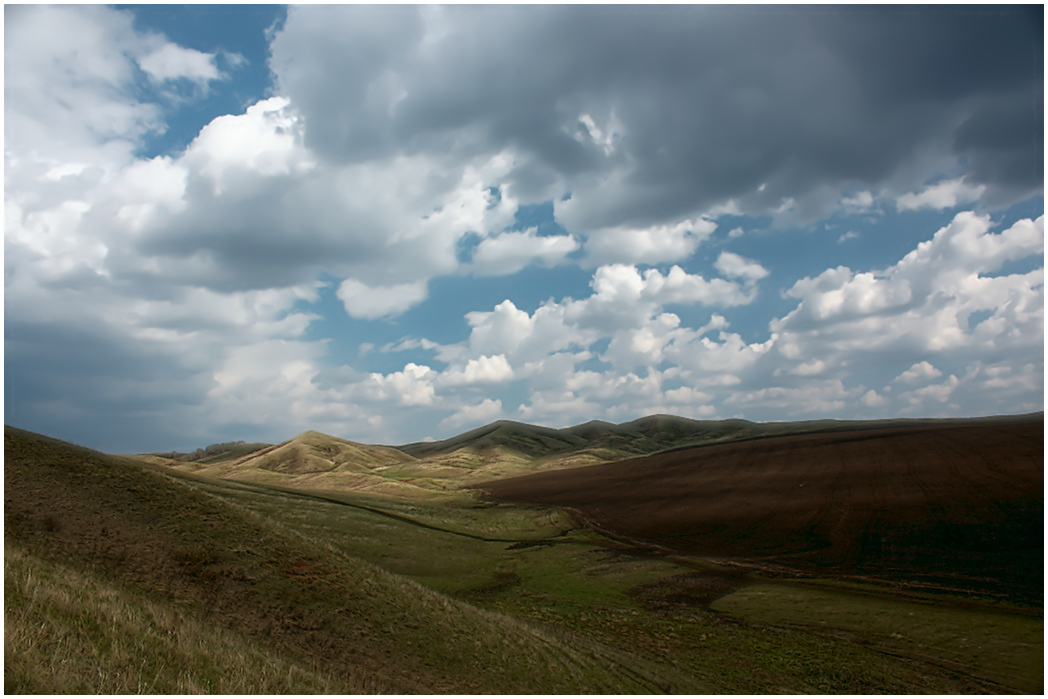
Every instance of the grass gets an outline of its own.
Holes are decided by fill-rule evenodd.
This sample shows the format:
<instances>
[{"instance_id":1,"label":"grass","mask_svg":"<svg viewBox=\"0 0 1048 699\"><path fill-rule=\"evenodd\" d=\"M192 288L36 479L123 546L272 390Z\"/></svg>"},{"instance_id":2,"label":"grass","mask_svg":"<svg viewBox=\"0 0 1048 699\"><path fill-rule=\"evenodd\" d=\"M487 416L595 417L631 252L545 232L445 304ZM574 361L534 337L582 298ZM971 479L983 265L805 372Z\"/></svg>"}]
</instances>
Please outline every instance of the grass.
<instances>
[{"instance_id":1,"label":"grass","mask_svg":"<svg viewBox=\"0 0 1048 699\"><path fill-rule=\"evenodd\" d=\"M755 581L694 560L644 556L582 529L544 541L559 525L564 514L539 508L477 507L462 499L456 506L386 501L387 508L432 522L436 518L451 531L421 528L406 520L389 518L372 511L321 500L247 490L224 484L223 496L354 556L374 561L433 590L510 617L536 623L551 633L564 635L573 646L592 644L622 653L622 664L658 678L663 688L678 691L733 693L787 692L792 693L963 693L1016 690L1016 683L987 675L961 676L942 666L943 656L935 652L890 654L861 637L834 637L776 623L775 615L729 615L694 591L709 582L715 590L748 589ZM454 531L520 537L521 544L465 538ZM382 508L382 499L367 499L368 508ZM342 493L338 498L353 503L354 495ZM940 617L921 617L933 627Z\"/></svg>"},{"instance_id":2,"label":"grass","mask_svg":"<svg viewBox=\"0 0 1048 699\"><path fill-rule=\"evenodd\" d=\"M184 694L193 693L248 694L355 693L369 691L367 684L352 682L352 678L327 676L300 662L268 651L244 636L219 627L187 609L123 589L91 573L44 560L15 543L5 543L5 693L28 694L76 693L83 694Z\"/></svg>"},{"instance_id":3,"label":"grass","mask_svg":"<svg viewBox=\"0 0 1048 699\"><path fill-rule=\"evenodd\" d=\"M955 605L930 604L836 591L812 589L796 584L765 584L747 587L717 601L713 606L715 610L764 624L810 631L823 635L845 638L905 657L928 659L945 667L1024 693L1041 693L1043 689L1043 617L1005 613L984 608L967 608Z\"/></svg>"},{"instance_id":4,"label":"grass","mask_svg":"<svg viewBox=\"0 0 1048 699\"><path fill-rule=\"evenodd\" d=\"M150 467L9 429L5 434L5 690L28 693L701 693L917 693L956 694L1037 691L1043 682L1043 620L987 608L965 609L952 599L929 595L927 605L856 590L817 590L746 575L694 558L657 555L574 527L568 514L552 508L493 506L464 491L413 499L365 493L294 493Z\"/></svg>"},{"instance_id":5,"label":"grass","mask_svg":"<svg viewBox=\"0 0 1048 699\"><path fill-rule=\"evenodd\" d=\"M101 598L108 589L155 601L188 619L205 618L262 653L340 680L342 690L375 693L644 693L660 687L659 680L633 670L626 673L616 651L593 644L571 645L561 637L526 622L452 598L341 551L304 532L206 492L195 483L149 471L139 465L8 429L5 435L5 547L21 547L33 558L13 559L12 579L26 579L35 560L66 566L100 583L86 587L88 598ZM48 685L56 657L67 654L72 668L95 663L107 673L126 674L125 687L132 692L152 681L153 666L125 666L128 652L106 640L122 634L93 632L33 655L14 634L14 624L4 638L16 644L5 656L5 674L22 689L47 686L57 693L87 691L74 674L56 675L58 685ZM9 614L23 614L28 627L55 608L55 597L34 608L26 595L8 600ZM205 650L199 650L189 676L206 677L214 673ZM84 628L116 628L99 624L90 599L85 599ZM139 638L156 635L153 617L139 615Z\"/></svg>"}]
</instances>

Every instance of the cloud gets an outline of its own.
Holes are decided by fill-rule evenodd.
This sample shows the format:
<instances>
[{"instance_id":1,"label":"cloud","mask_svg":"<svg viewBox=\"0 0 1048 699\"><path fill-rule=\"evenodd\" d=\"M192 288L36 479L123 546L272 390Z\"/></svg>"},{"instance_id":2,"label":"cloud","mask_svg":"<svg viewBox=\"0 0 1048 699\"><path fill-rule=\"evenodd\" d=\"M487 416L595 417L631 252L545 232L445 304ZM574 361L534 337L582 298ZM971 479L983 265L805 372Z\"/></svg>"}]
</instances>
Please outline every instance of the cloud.
<instances>
[{"instance_id":1,"label":"cloud","mask_svg":"<svg viewBox=\"0 0 1048 699\"><path fill-rule=\"evenodd\" d=\"M372 287L389 286L389 278L409 285L460 269L456 243L469 232L490 235L511 224L517 204L508 193L495 200L489 190L505 160L500 154L482 156L453 173L435 173L436 162L407 157L366 165L351 165L334 169L320 164L303 144L303 126L299 113L283 98L273 97L251 106L243 114L218 117L206 126L181 157L154 159L153 173L178 184L162 204L147 201L140 212L125 199L132 190L103 185L84 220L114 253L109 260L113 274L142 276L143 258L153 259L157 277L172 277L225 290L296 284L316 278L322 270L335 277L352 278ZM539 259L552 262L568 241L556 240L552 250L536 250ZM131 230L111 226L113 218L134 224Z\"/></svg>"},{"instance_id":2,"label":"cloud","mask_svg":"<svg viewBox=\"0 0 1048 699\"><path fill-rule=\"evenodd\" d=\"M99 6L82 5L60 6L28 5L5 9L5 147L9 152L7 178L25 176L20 170L31 165L22 158L54 163L80 162L89 165L121 165L131 158L137 138L164 129L160 107L140 99L136 86L134 56L160 47L154 39L134 32L131 15Z\"/></svg>"},{"instance_id":3,"label":"cloud","mask_svg":"<svg viewBox=\"0 0 1048 699\"><path fill-rule=\"evenodd\" d=\"M1015 199L1015 192L1043 192L1044 153L1044 105L1043 88L1031 84L1025 89L1017 89L999 99L983 103L955 132L954 151L966 158L972 181L989 187L984 199L990 204L998 205ZM1033 17L1031 26L1041 27L1043 17ZM1043 34L1030 41L1043 43Z\"/></svg>"},{"instance_id":4,"label":"cloud","mask_svg":"<svg viewBox=\"0 0 1048 699\"><path fill-rule=\"evenodd\" d=\"M501 399L483 399L479 404L464 406L451 415L440 422L440 429L445 430L458 430L475 426L482 426L498 419L503 416Z\"/></svg>"},{"instance_id":5,"label":"cloud","mask_svg":"<svg viewBox=\"0 0 1048 699\"><path fill-rule=\"evenodd\" d=\"M444 386L453 386L502 383L512 380L514 376L513 369L503 354L492 356L482 356L478 358L468 360L464 368L460 369L449 369L440 376L440 384Z\"/></svg>"},{"instance_id":6,"label":"cloud","mask_svg":"<svg viewBox=\"0 0 1048 699\"><path fill-rule=\"evenodd\" d=\"M811 380L801 387L787 387L781 386L762 388L754 391L736 392L724 400L725 404L742 408L752 407L773 408L789 416L801 416L813 414L826 415L840 414L847 405L857 394L859 390L846 388L840 379L830 380Z\"/></svg>"},{"instance_id":7,"label":"cloud","mask_svg":"<svg viewBox=\"0 0 1048 699\"><path fill-rule=\"evenodd\" d=\"M240 198L253 192L237 181L248 182L256 178L286 177L294 173L305 173L314 168L316 164L301 147L297 126L298 118L285 98L273 97L249 106L243 115L220 116L204 127L188 148L183 160L190 170L195 171L211 184L213 196L218 197L230 189L230 196Z\"/></svg>"},{"instance_id":8,"label":"cloud","mask_svg":"<svg viewBox=\"0 0 1048 699\"><path fill-rule=\"evenodd\" d=\"M966 183L962 178L931 185L918 193L908 193L896 198L896 205L900 211L915 210L925 208L940 210L952 208L965 204L978 201L986 190L986 185L973 186Z\"/></svg>"},{"instance_id":9,"label":"cloud","mask_svg":"<svg viewBox=\"0 0 1048 699\"><path fill-rule=\"evenodd\" d=\"M899 400L910 404L903 411L905 412L911 411L925 407L929 403L944 403L949 400L959 384L959 379L951 374L946 381L941 384L930 385L908 392L899 395Z\"/></svg>"},{"instance_id":10,"label":"cloud","mask_svg":"<svg viewBox=\"0 0 1048 699\"><path fill-rule=\"evenodd\" d=\"M479 276L495 276L511 274L519 271L530 264L538 263L550 267L565 263L568 255L577 250L580 246L573 236L538 236L534 227L522 232L505 232L482 240L473 254L472 267Z\"/></svg>"},{"instance_id":11,"label":"cloud","mask_svg":"<svg viewBox=\"0 0 1048 699\"><path fill-rule=\"evenodd\" d=\"M815 278L802 278L786 292L789 297L800 299L800 305L784 318L771 323L775 332L799 331L854 323L868 334L875 328L883 328L883 334L855 340L877 346L899 337L922 338L926 347L937 349L964 341L965 332L960 320L975 310L994 309L1002 313L1007 306L998 306L1011 293L1042 295L1035 288L1041 285L1042 272L994 277L986 276L1008 261L1039 254L1043 251L1043 218L1021 220L1000 234L989 233L990 218L962 211L929 241L922 243L895 265L883 271L854 273L845 266L827 270Z\"/></svg>"},{"instance_id":12,"label":"cloud","mask_svg":"<svg viewBox=\"0 0 1048 699\"><path fill-rule=\"evenodd\" d=\"M834 12L679 6L655 12L628 7L560 6L533 8L458 6L408 8L294 6L273 41L271 65L280 92L300 108L311 125L306 144L335 163L382 159L403 149L441 157L451 167L474 152L512 149L516 155L505 180L524 202L556 200L558 220L572 233L612 232L671 226L731 201L745 214L785 214L812 219L837 207L843 191L909 191L955 167L960 154L972 159L971 186L985 185L1000 197L1026 197L1042 184L1030 156L1043 151L1042 120L1034 118L1043 81L1041 42L1025 11L960 12L943 7L916 15L896 8ZM668 262L686 251L685 241L652 236L650 254ZM624 261L594 235L596 264ZM522 61L529 66L527 81L504 80ZM889 59L873 47L893 46ZM986 134L1015 134L1005 141Z\"/></svg>"},{"instance_id":13,"label":"cloud","mask_svg":"<svg viewBox=\"0 0 1048 699\"><path fill-rule=\"evenodd\" d=\"M892 401L888 397L879 395L875 390L871 389L865 393L861 399L861 403L866 406L873 408L879 408L887 405Z\"/></svg>"},{"instance_id":14,"label":"cloud","mask_svg":"<svg viewBox=\"0 0 1048 699\"><path fill-rule=\"evenodd\" d=\"M747 281L754 282L767 276L769 273L763 266L758 263L731 252L723 251L715 263L715 267L724 275L731 278L742 278Z\"/></svg>"},{"instance_id":15,"label":"cloud","mask_svg":"<svg viewBox=\"0 0 1048 699\"><path fill-rule=\"evenodd\" d=\"M850 230L843 234L839 237L837 242L840 243L846 242L848 240L856 239L862 236L860 233L854 230Z\"/></svg>"},{"instance_id":16,"label":"cloud","mask_svg":"<svg viewBox=\"0 0 1048 699\"><path fill-rule=\"evenodd\" d=\"M586 245L589 259L602 264L627 262L653 264L683 260L691 256L702 242L706 240L717 227L715 221L699 218L694 220L684 220L672 225L651 226L647 228L617 227L600 229L589 233ZM556 203L557 217L566 225L573 226L570 201Z\"/></svg>"},{"instance_id":17,"label":"cloud","mask_svg":"<svg viewBox=\"0 0 1048 699\"><path fill-rule=\"evenodd\" d=\"M138 59L138 66L153 80L159 82L186 79L205 84L210 81L222 79L223 75L217 68L215 54L202 52L168 43Z\"/></svg>"},{"instance_id":18,"label":"cloud","mask_svg":"<svg viewBox=\"0 0 1048 699\"><path fill-rule=\"evenodd\" d=\"M909 369L897 376L893 381L897 382L912 383L923 380L936 378L942 375L942 372L925 360L915 364Z\"/></svg>"},{"instance_id":19,"label":"cloud","mask_svg":"<svg viewBox=\"0 0 1048 699\"><path fill-rule=\"evenodd\" d=\"M944 366L974 366L991 358L1000 362L1005 354L1019 364L1040 361L1043 351L1043 269L994 275L1006 262L1043 255L1043 218L1021 220L999 233L992 232L990 217L963 212L885 271L855 273L846 268L830 269L815 278L801 279L786 293L800 302L795 310L769 324L775 340L775 354L799 369L817 360L825 363L824 377L868 376L870 381L916 384L940 377ZM981 397L967 390L968 380L961 376L925 390L921 388L895 397L911 412L931 410L953 413L962 405L990 413L1005 394L989 390ZM886 357L912 357L892 375L874 374L865 366ZM980 313L983 320L969 324L970 315ZM784 364L783 375L790 373Z\"/></svg>"},{"instance_id":20,"label":"cloud","mask_svg":"<svg viewBox=\"0 0 1048 699\"><path fill-rule=\"evenodd\" d=\"M471 328L468 340L462 345L444 348L440 356L443 360L450 360L457 354L464 352L474 356L487 356L503 355L513 364L522 364L571 347L586 344L596 339L596 333L583 331L565 319L565 306L554 302L543 304L532 315L518 308L508 299L494 306L492 311L474 311L466 314L466 319Z\"/></svg>"},{"instance_id":21,"label":"cloud","mask_svg":"<svg viewBox=\"0 0 1048 699\"><path fill-rule=\"evenodd\" d=\"M754 298L755 292L751 284L745 289L735 282L717 278L708 280L701 275L688 273L675 264L665 275L657 269L648 269L642 273L634 265L607 265L596 269L591 284L594 294L586 300L569 303L566 310L570 318L580 320L585 325L614 323L618 324L629 323L628 318L649 317L656 309L669 304L701 304L709 306L735 306L749 304Z\"/></svg>"},{"instance_id":22,"label":"cloud","mask_svg":"<svg viewBox=\"0 0 1048 699\"><path fill-rule=\"evenodd\" d=\"M385 375L373 372L365 381L351 386L349 395L359 400L382 403L393 403L403 406L428 406L433 404L435 395L433 381L438 374L427 366L408 363L402 370Z\"/></svg>"},{"instance_id":23,"label":"cloud","mask_svg":"<svg viewBox=\"0 0 1048 699\"><path fill-rule=\"evenodd\" d=\"M371 320L400 314L426 299L428 292L426 281L405 284L382 286L369 286L355 279L346 279L340 285L336 293L341 300L349 317Z\"/></svg>"},{"instance_id":24,"label":"cloud","mask_svg":"<svg viewBox=\"0 0 1048 699\"><path fill-rule=\"evenodd\" d=\"M873 205L875 200L871 191L860 191L851 196L843 198L840 203L841 207L850 212L860 212L869 210Z\"/></svg>"},{"instance_id":25,"label":"cloud","mask_svg":"<svg viewBox=\"0 0 1048 699\"><path fill-rule=\"evenodd\" d=\"M441 348L437 355L442 361L461 362L465 356L480 359L502 355L519 370L513 374L518 377L545 371L544 363L549 355L570 357L562 352L575 348L587 348L604 337L610 341L599 359L623 370L659 364L673 352L684 356L693 350L684 348L691 342L702 342L705 331L726 327L724 317L714 314L709 324L697 331L680 327L680 317L662 310L669 304L685 305L735 306L751 302L755 294L750 281L745 288L736 282L719 279L707 280L701 276L689 274L676 265L665 275L655 268L640 272L635 266L607 265L596 269L591 280L592 294L582 299L549 300L531 314L517 308L509 298L487 312L475 311L465 315L472 331L467 342ZM739 258L725 264L736 264L740 272L759 276L758 264Z\"/></svg>"},{"instance_id":26,"label":"cloud","mask_svg":"<svg viewBox=\"0 0 1048 699\"><path fill-rule=\"evenodd\" d=\"M134 13L100 6L24 6L5 8L5 353L7 406L22 426L76 425L59 435L106 449L131 431L146 449L180 431L181 447L236 438L273 440L273 431L312 428L391 442L454 411L445 426L502 413L553 422L669 411L699 416L868 415L888 399L913 413L1036 409L1043 401L1043 217L999 227L989 216L965 211L889 267L868 270L863 261L813 258L802 276L784 262L719 251L712 276L696 273L693 260L722 222L741 247L744 229L874 210L880 200L934 212L970 203L992 208L1041 191L1043 155L1043 39L1027 36L1026 10L833 11L675 6L656 11L626 7L295 6L271 40L272 96L211 120L183 150L148 158L143 149L172 123L179 82L198 89L237 67L237 53L202 53L136 28ZM320 325L322 279L342 279L335 296L353 319L389 319L428 300L439 313L438 278L515 274L532 265L561 268L583 288L553 285L541 304L510 291L425 334L440 340L388 336L313 338ZM562 234L520 229L527 204L550 202ZM755 306L771 267L787 287L775 311ZM427 351L425 362L391 365L391 351ZM926 364L942 375L901 379ZM470 261L461 259L465 240L479 240ZM760 314L781 314L765 327Z\"/></svg>"}]
</instances>

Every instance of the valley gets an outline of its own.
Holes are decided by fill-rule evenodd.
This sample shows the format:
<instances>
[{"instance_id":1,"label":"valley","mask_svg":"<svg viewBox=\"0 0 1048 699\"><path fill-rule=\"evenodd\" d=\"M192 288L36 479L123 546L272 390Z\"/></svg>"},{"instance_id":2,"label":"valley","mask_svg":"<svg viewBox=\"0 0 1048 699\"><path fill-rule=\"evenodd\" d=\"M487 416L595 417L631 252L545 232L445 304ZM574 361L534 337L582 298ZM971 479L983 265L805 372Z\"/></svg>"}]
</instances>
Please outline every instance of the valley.
<instances>
[{"instance_id":1,"label":"valley","mask_svg":"<svg viewBox=\"0 0 1048 699\"><path fill-rule=\"evenodd\" d=\"M234 445L227 454L109 456L9 427L5 431L5 689L12 692L438 693L1041 693L1043 685L1043 414L977 420L783 423L705 422L660 415L620 425L595 422L559 431L503 421L442 442L379 447L309 432L279 445Z\"/></svg>"}]
</instances>

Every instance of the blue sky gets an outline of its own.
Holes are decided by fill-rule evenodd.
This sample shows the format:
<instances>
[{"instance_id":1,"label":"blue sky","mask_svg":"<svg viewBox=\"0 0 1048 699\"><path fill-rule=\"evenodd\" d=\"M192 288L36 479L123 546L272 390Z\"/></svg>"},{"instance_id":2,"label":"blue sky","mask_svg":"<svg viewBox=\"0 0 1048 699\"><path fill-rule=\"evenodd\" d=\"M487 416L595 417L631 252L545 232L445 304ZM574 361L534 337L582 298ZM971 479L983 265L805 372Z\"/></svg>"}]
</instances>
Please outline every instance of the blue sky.
<instances>
[{"instance_id":1,"label":"blue sky","mask_svg":"<svg viewBox=\"0 0 1048 699\"><path fill-rule=\"evenodd\" d=\"M760 420L964 416L1043 410L1043 7L894 8L747 6L5 6L5 422L111 452L186 449L234 439L280 441L311 428L358 441L393 444L446 437L501 418L561 427L596 419L620 422L655 413Z\"/></svg>"}]
</instances>

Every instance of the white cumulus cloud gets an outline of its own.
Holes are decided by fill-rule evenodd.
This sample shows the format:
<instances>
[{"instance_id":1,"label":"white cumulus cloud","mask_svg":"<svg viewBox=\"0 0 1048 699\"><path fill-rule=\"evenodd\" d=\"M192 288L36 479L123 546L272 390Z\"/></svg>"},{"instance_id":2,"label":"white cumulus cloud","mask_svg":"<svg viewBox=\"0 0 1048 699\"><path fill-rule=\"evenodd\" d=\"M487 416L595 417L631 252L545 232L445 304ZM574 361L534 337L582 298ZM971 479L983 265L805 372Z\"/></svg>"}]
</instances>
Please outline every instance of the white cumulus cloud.
<instances>
[{"instance_id":1,"label":"white cumulus cloud","mask_svg":"<svg viewBox=\"0 0 1048 699\"><path fill-rule=\"evenodd\" d=\"M904 194L897 198L896 205L900 211L915 210L924 208L942 210L978 201L986 190L985 185L968 185L962 178L941 182L927 187L920 192Z\"/></svg>"},{"instance_id":2,"label":"white cumulus cloud","mask_svg":"<svg viewBox=\"0 0 1048 699\"><path fill-rule=\"evenodd\" d=\"M756 281L769 275L768 270L758 263L731 252L723 251L716 261L715 266L725 276L733 278L742 278L748 281Z\"/></svg>"},{"instance_id":3,"label":"white cumulus cloud","mask_svg":"<svg viewBox=\"0 0 1048 699\"><path fill-rule=\"evenodd\" d=\"M371 286L354 279L346 279L340 285L336 294L342 301L348 315L354 318L373 319L398 315L425 300L428 293L426 281L386 286Z\"/></svg>"},{"instance_id":4,"label":"white cumulus cloud","mask_svg":"<svg viewBox=\"0 0 1048 699\"><path fill-rule=\"evenodd\" d=\"M168 43L139 58L138 65L154 80L160 82L181 79L187 79L203 83L223 78L223 74L218 70L215 59L215 54L203 52Z\"/></svg>"},{"instance_id":5,"label":"white cumulus cloud","mask_svg":"<svg viewBox=\"0 0 1048 699\"><path fill-rule=\"evenodd\" d=\"M670 225L658 225L645 228L638 228L621 226L590 231L585 247L591 260L599 264L618 263L624 262L653 264L683 260L691 256L703 241L707 240L717 227L717 222L702 218L684 220Z\"/></svg>"},{"instance_id":6,"label":"white cumulus cloud","mask_svg":"<svg viewBox=\"0 0 1048 699\"><path fill-rule=\"evenodd\" d=\"M517 272L530 264L538 263L550 267L565 263L568 255L580 248L579 243L571 236L538 236L534 227L522 232L505 232L485 239L480 242L472 257L472 267L477 275L486 276L505 275Z\"/></svg>"},{"instance_id":7,"label":"white cumulus cloud","mask_svg":"<svg viewBox=\"0 0 1048 699\"><path fill-rule=\"evenodd\" d=\"M942 372L927 361L922 361L915 364L910 368L896 377L894 382L914 383L918 381L937 378L942 375Z\"/></svg>"},{"instance_id":8,"label":"white cumulus cloud","mask_svg":"<svg viewBox=\"0 0 1048 699\"><path fill-rule=\"evenodd\" d=\"M498 399L485 399L475 405L465 405L453 414L441 421L440 428L444 430L459 430L487 424L496 420L503 416L502 400Z\"/></svg>"},{"instance_id":9,"label":"white cumulus cloud","mask_svg":"<svg viewBox=\"0 0 1048 699\"><path fill-rule=\"evenodd\" d=\"M478 358L468 360L465 366L460 369L449 369L441 375L439 381L442 386L451 386L504 383L513 379L514 375L513 369L504 355L500 354L493 356L482 356Z\"/></svg>"}]
</instances>

